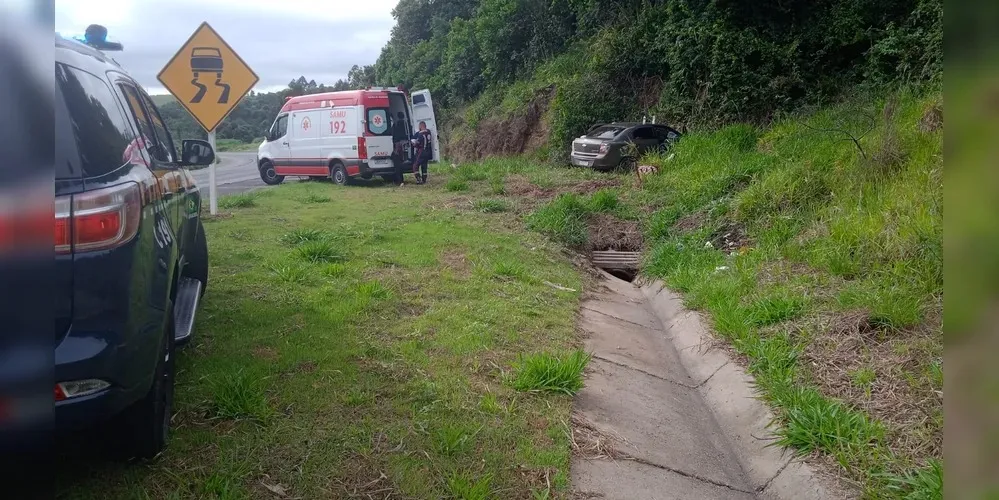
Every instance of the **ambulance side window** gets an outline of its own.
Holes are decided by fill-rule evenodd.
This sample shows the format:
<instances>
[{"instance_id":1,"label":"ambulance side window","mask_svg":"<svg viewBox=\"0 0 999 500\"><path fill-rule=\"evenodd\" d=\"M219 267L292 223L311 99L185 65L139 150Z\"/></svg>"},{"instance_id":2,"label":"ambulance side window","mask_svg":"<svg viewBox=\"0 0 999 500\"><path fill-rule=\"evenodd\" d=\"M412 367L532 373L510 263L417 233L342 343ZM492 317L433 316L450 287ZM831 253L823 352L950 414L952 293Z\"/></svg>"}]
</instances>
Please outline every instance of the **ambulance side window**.
<instances>
[{"instance_id":1,"label":"ambulance side window","mask_svg":"<svg viewBox=\"0 0 999 500\"><path fill-rule=\"evenodd\" d=\"M270 139L273 141L285 136L287 132L288 115L284 115L279 117L272 127Z\"/></svg>"}]
</instances>

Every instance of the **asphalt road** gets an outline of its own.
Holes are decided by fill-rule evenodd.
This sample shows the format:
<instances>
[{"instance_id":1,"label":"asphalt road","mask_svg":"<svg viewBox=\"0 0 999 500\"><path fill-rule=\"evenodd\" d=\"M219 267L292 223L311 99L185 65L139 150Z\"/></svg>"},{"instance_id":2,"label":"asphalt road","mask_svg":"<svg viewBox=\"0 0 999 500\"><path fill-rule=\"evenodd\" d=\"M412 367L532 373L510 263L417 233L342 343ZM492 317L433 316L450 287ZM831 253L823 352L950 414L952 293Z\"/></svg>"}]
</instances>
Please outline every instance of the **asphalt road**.
<instances>
[{"instance_id":1,"label":"asphalt road","mask_svg":"<svg viewBox=\"0 0 999 500\"><path fill-rule=\"evenodd\" d=\"M217 154L222 161L216 167L216 185L220 196L256 190L267 186L260 178L256 165L256 152L222 152ZM209 168L203 168L191 172L195 179L196 184L201 188L207 198L209 187Z\"/></svg>"}]
</instances>

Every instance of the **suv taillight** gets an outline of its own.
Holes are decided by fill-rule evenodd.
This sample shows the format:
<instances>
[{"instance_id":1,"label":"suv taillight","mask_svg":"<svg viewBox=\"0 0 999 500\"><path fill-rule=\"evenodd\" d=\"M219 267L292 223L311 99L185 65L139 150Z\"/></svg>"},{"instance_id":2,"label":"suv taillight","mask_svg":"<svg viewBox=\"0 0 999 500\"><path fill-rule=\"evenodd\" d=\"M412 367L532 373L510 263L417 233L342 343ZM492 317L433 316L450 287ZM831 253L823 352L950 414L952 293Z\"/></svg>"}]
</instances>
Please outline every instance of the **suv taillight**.
<instances>
[{"instance_id":1,"label":"suv taillight","mask_svg":"<svg viewBox=\"0 0 999 500\"><path fill-rule=\"evenodd\" d=\"M114 248L130 241L137 233L141 217L142 206L139 186L135 183L127 183L118 186L67 196L57 197L55 201L55 252L64 254L73 251L90 251Z\"/></svg>"},{"instance_id":2,"label":"suv taillight","mask_svg":"<svg viewBox=\"0 0 999 500\"><path fill-rule=\"evenodd\" d=\"M364 137L358 137L358 159L367 159L366 141Z\"/></svg>"}]
</instances>

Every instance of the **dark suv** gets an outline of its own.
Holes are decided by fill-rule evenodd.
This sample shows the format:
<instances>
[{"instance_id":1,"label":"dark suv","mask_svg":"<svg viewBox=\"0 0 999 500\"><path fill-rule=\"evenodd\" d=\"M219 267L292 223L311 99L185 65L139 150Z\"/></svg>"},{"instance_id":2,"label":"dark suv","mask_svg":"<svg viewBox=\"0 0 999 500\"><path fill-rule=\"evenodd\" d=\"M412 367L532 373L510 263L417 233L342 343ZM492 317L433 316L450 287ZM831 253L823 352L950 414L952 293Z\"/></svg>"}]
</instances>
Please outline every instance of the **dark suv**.
<instances>
[{"instance_id":1,"label":"dark suv","mask_svg":"<svg viewBox=\"0 0 999 500\"><path fill-rule=\"evenodd\" d=\"M660 124L647 124L627 122L616 122L592 126L586 134L574 140L572 144L571 161L573 165L589 167L599 170L610 170L637 160L641 155L649 152L666 150L682 135L671 127ZM628 144L635 144L635 151L629 151Z\"/></svg>"},{"instance_id":2,"label":"dark suv","mask_svg":"<svg viewBox=\"0 0 999 500\"><path fill-rule=\"evenodd\" d=\"M184 140L178 156L171 136L154 103L138 83L102 52L78 41L55 36L55 287L54 390L56 431L106 426L118 451L129 457L151 457L162 451L167 439L173 397L175 344L188 340L193 330L194 315L208 280L208 258L205 234L199 216L202 196L185 166L210 164L216 155L206 141Z\"/></svg>"}]
</instances>

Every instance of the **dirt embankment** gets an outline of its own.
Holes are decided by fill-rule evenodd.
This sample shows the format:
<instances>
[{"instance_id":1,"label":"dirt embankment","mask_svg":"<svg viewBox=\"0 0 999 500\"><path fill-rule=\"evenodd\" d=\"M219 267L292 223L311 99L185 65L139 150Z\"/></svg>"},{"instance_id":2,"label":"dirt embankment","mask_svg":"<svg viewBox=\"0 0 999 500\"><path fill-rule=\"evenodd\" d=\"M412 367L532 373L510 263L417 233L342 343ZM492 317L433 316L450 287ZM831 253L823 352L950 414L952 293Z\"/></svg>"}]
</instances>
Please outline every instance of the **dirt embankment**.
<instances>
[{"instance_id":1,"label":"dirt embankment","mask_svg":"<svg viewBox=\"0 0 999 500\"><path fill-rule=\"evenodd\" d=\"M447 156L457 162L475 161L490 155L507 156L533 152L547 144L551 124L545 118L555 91L554 85L538 90L523 109L504 117L490 116L482 120L472 133L454 134L456 138L447 144ZM454 128L465 126L459 122Z\"/></svg>"}]
</instances>

